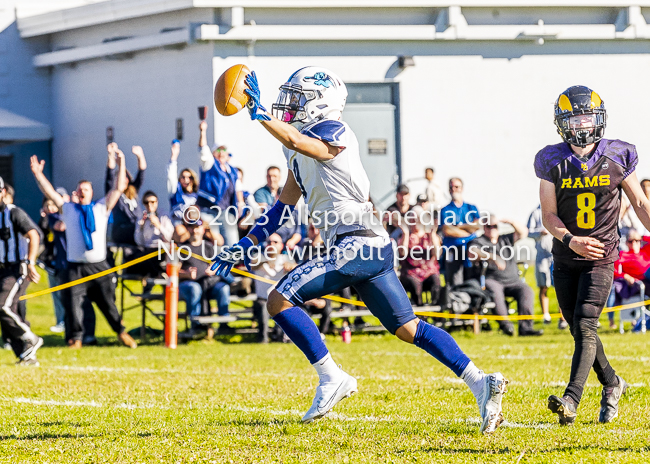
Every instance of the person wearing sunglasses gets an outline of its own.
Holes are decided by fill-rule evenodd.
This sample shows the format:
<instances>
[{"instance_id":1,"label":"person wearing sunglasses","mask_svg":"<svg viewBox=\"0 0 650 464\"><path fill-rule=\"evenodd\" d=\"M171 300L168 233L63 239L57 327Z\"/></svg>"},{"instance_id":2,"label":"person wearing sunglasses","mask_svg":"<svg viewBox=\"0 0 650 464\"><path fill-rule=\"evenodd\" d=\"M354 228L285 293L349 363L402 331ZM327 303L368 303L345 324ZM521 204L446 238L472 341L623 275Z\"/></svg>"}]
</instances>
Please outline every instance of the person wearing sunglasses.
<instances>
[{"instance_id":1,"label":"person wearing sunglasses","mask_svg":"<svg viewBox=\"0 0 650 464\"><path fill-rule=\"evenodd\" d=\"M135 257L142 256L151 252L161 249L162 245L170 242L174 231L174 227L169 217L165 215L158 216L158 196L152 191L147 191L143 196L142 204L143 202L144 211L141 218L137 223L134 236L135 242L139 248ZM146 276L154 277L159 276L163 271L161 262L164 261L164 253L161 253L162 260L152 259L147 260L132 267L129 272Z\"/></svg>"}]
</instances>

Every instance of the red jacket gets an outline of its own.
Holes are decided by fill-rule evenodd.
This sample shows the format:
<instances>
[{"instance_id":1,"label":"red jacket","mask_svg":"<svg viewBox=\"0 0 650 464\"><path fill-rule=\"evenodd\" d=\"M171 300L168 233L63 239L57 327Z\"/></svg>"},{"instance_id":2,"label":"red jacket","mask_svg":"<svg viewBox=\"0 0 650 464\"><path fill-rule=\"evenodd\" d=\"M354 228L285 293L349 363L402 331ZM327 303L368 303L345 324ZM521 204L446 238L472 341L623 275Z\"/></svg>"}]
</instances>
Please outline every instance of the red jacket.
<instances>
[{"instance_id":1,"label":"red jacket","mask_svg":"<svg viewBox=\"0 0 650 464\"><path fill-rule=\"evenodd\" d=\"M639 253L637 254L631 251L620 251L619 258L615 263L614 268L614 278L622 278L624 274L628 274L638 280L642 280L645 279L645 274L650 268L650 236L644 236L643 241L647 243L641 248Z\"/></svg>"}]
</instances>

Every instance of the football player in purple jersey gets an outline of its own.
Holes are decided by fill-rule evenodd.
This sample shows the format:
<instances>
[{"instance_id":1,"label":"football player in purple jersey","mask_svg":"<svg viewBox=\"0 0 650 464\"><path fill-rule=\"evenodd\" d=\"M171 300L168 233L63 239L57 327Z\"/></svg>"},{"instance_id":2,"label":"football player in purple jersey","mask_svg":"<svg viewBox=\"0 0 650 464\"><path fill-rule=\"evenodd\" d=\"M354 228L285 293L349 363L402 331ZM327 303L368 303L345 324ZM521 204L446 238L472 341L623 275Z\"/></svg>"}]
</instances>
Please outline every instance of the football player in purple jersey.
<instances>
[{"instance_id":1,"label":"football player in purple jersey","mask_svg":"<svg viewBox=\"0 0 650 464\"><path fill-rule=\"evenodd\" d=\"M621 203L621 188L625 192L639 218L647 229L650 225L650 202L641 189L635 170L638 160L635 146L622 141L603 138L606 124L606 111L603 101L597 93L584 86L573 86L561 93L555 104L555 125L564 142L547 146L537 153L534 164L536 174L540 179L540 196L544 225L553 236L554 281L559 305L569 325L575 344L569 382L562 397L551 395L548 400L548 408L558 415L560 424L569 425L575 421L578 407L589 372L592 366L603 386L599 422L606 423L617 417L619 399L625 392L628 384L610 366L597 333L598 319L605 305L613 280L613 264L618 257L619 234L617 225Z\"/></svg>"}]
</instances>

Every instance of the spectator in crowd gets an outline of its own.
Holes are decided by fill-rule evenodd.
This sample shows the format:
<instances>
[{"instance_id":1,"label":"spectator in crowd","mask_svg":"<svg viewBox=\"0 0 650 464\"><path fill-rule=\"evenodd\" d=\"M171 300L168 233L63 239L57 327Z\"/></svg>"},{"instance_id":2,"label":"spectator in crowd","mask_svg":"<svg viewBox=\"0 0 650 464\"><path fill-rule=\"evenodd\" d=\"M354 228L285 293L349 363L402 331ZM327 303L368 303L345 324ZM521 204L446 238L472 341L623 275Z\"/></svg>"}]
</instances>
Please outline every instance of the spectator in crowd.
<instances>
[{"instance_id":1,"label":"spectator in crowd","mask_svg":"<svg viewBox=\"0 0 650 464\"><path fill-rule=\"evenodd\" d=\"M442 225L443 245L444 255L440 257L444 263L445 281L447 286L454 286L462 284L465 279L467 265L466 245L474 239L479 228L479 212L476 206L463 201L463 183L460 178L454 177L449 180L449 191L452 199L450 203L440 210L440 221Z\"/></svg>"},{"instance_id":2,"label":"spectator in crowd","mask_svg":"<svg viewBox=\"0 0 650 464\"><path fill-rule=\"evenodd\" d=\"M431 293L431 305L437 304L440 293L441 284L437 257L440 246L440 241L431 217L432 213L416 205L406 216L408 228L400 242L400 248L404 251L404 255L400 257L401 265L400 280L405 289L411 294L412 305L423 306L422 292L427 291Z\"/></svg>"},{"instance_id":3,"label":"spectator in crowd","mask_svg":"<svg viewBox=\"0 0 650 464\"><path fill-rule=\"evenodd\" d=\"M122 191L117 203L113 209L112 214L113 219L111 233L111 241L117 244L121 244L135 246L136 244L134 239L136 222L142 217L142 210L138 201L138 193L144 181L145 172L147 165L143 150L140 146L132 146L132 152L136 157L138 161L138 171L135 178L127 171L128 184ZM107 146L108 156L105 185L105 194L116 188L117 177L116 162L116 154L117 144L113 143ZM125 255L130 254L126 250Z\"/></svg>"},{"instance_id":4,"label":"spectator in crowd","mask_svg":"<svg viewBox=\"0 0 650 464\"><path fill-rule=\"evenodd\" d=\"M67 257L67 247L65 233L65 225L61 214L53 201L45 198L43 204L39 226L44 237L45 248L40 257L48 276L50 288L66 283L68 266ZM65 331L65 319L70 310L70 304L69 289L64 289L51 294L54 305L56 321L56 325L50 328L50 332L61 333ZM84 344L91 344L97 342L94 336L96 321L94 309L90 300L85 300L83 305L84 321ZM64 188L57 188L56 192L60 194L64 200L70 201L70 197Z\"/></svg>"},{"instance_id":5,"label":"spectator in crowd","mask_svg":"<svg viewBox=\"0 0 650 464\"><path fill-rule=\"evenodd\" d=\"M186 302L187 310L193 319L202 315L209 315L210 311L209 300L216 300L218 309L218 316L229 316L230 283L234 280L232 276L223 278L205 273L209 269L210 264L194 256L182 256L182 266L179 273L180 282L179 287L179 298ZM208 258L215 256L214 247L210 241L204 239L205 228L201 220L186 222L186 227L191 233L190 239L182 244L182 248L189 251L194 255ZM205 327L193 320L192 325L194 331L200 330ZM212 338L213 334L211 327L207 327L208 338Z\"/></svg>"},{"instance_id":6,"label":"spectator in crowd","mask_svg":"<svg viewBox=\"0 0 650 464\"><path fill-rule=\"evenodd\" d=\"M35 352L43 345L43 340L32 332L23 314L18 309L19 299L25 292L30 282L39 283L40 277L36 269L36 260L40 244L41 238L37 227L25 212L12 204L5 203L6 190L4 182L0 177L0 215L2 215L2 226L0 230L0 240L4 241L4 246L0 248L0 324L2 335L6 342L10 344L13 351L18 359L17 364L22 365L38 365ZM27 247L20 247L20 240L25 240Z\"/></svg>"},{"instance_id":7,"label":"spectator in crowd","mask_svg":"<svg viewBox=\"0 0 650 464\"><path fill-rule=\"evenodd\" d=\"M625 250L627 242L626 239L628 230L633 229L640 233L642 235L650 235L650 232L645 229L638 217L626 195L621 195L621 206L619 220L619 228L621 236L621 249ZM642 189L646 197L650 199L650 179L643 179L640 183Z\"/></svg>"},{"instance_id":8,"label":"spectator in crowd","mask_svg":"<svg viewBox=\"0 0 650 464\"><path fill-rule=\"evenodd\" d=\"M426 194L421 194L417 196L417 197L415 206L419 206L420 207L424 210L426 211L430 209L430 204Z\"/></svg>"},{"instance_id":9,"label":"spectator in crowd","mask_svg":"<svg viewBox=\"0 0 650 464\"><path fill-rule=\"evenodd\" d=\"M40 162L36 156L31 157L31 169L39 187L46 197L52 200L62 213L66 236L68 268L67 281L73 281L110 269L106 259L106 235L108 220L111 212L128 186L124 155L114 143L108 150L115 153L118 174L116 187L109 191L107 195L97 202L93 202L93 185L87 181L79 181L77 188L78 204L64 202L63 197L55 191L43 172L45 161ZM115 303L115 279L111 274L70 287L70 310L66 317L66 338L70 347L77 349L81 348L84 329L84 318L83 307L87 300L93 301L104 315L112 329L117 333L120 341L128 347L136 348L137 344L125 330Z\"/></svg>"},{"instance_id":10,"label":"spectator in crowd","mask_svg":"<svg viewBox=\"0 0 650 464\"><path fill-rule=\"evenodd\" d=\"M425 178L427 181L427 185L425 194L430 205L434 210L438 211L449 201L449 197L445 193L443 189L434 179L435 170L431 167L427 167L425 170Z\"/></svg>"},{"instance_id":11,"label":"spectator in crowd","mask_svg":"<svg viewBox=\"0 0 650 464\"><path fill-rule=\"evenodd\" d=\"M267 169L267 173L266 177L267 181L266 185L258 189L254 194L254 198L258 205L265 211L272 207L279 197L283 188L280 184L281 178L281 170L276 166L271 166Z\"/></svg>"},{"instance_id":12,"label":"spectator in crowd","mask_svg":"<svg viewBox=\"0 0 650 464\"><path fill-rule=\"evenodd\" d=\"M195 204L197 200L197 195L199 184L199 179L197 173L191 169L185 167L178 175L178 158L180 154L180 142L176 139L172 141L171 156L167 169L167 191L169 196L170 208L170 217L172 217L175 226L179 225L183 226L183 213L187 207Z\"/></svg>"},{"instance_id":13,"label":"spectator in crowd","mask_svg":"<svg viewBox=\"0 0 650 464\"><path fill-rule=\"evenodd\" d=\"M198 206L193 205L187 207L183 214L183 222L182 227L177 225L174 229L172 240L177 243L183 243L188 241L191 237L191 231L185 226L189 223L196 222L201 219L201 221L204 227L204 238L216 246L224 246L224 238L219 234L213 235L211 230L207 224L201 218L201 212Z\"/></svg>"},{"instance_id":14,"label":"spectator in crowd","mask_svg":"<svg viewBox=\"0 0 650 464\"><path fill-rule=\"evenodd\" d=\"M256 219L261 215L262 210L255 200L254 196L242 186L242 192L244 203L244 208L238 223L239 233L240 239L246 236L254 224ZM241 168L237 167L240 183L244 186L244 174Z\"/></svg>"},{"instance_id":15,"label":"spectator in crowd","mask_svg":"<svg viewBox=\"0 0 650 464\"><path fill-rule=\"evenodd\" d=\"M294 269L296 265L287 254L282 254L283 246L282 238L277 233L273 233L268 238L264 252L257 264L252 267L254 274L265 279L278 281L287 273ZM274 284L261 281L255 281L255 288L257 299L253 304L254 316L258 323L258 341L261 343L268 343L268 329L269 317L266 305L269 293L273 290Z\"/></svg>"},{"instance_id":16,"label":"spectator in crowd","mask_svg":"<svg viewBox=\"0 0 650 464\"><path fill-rule=\"evenodd\" d=\"M6 192L4 202L7 205L14 205L15 192L14 188L9 184L5 184L5 188ZM21 318L26 321L27 305L25 300L19 300L18 305L18 312ZM22 234L19 238L19 246L21 254L26 254L28 247L28 241ZM27 322L28 326L30 324Z\"/></svg>"},{"instance_id":17,"label":"spectator in crowd","mask_svg":"<svg viewBox=\"0 0 650 464\"><path fill-rule=\"evenodd\" d=\"M300 218L300 212L298 208L291 213L291 218L286 221L276 232L281 237L284 247L287 251L293 251L299 245L303 238L302 233L302 226Z\"/></svg>"},{"instance_id":18,"label":"spectator in crowd","mask_svg":"<svg viewBox=\"0 0 650 464\"><path fill-rule=\"evenodd\" d=\"M502 316L508 316L508 308L505 297L514 297L520 315L533 315L534 294L531 288L520 279L517 264L517 254L514 246L515 242L527 236L528 230L520 224L511 220L498 220L492 213L484 226L484 235L473 240L469 245L468 257L474 261L487 261L488 265L485 276L485 287L492 295L496 306L495 313ZM532 336L544 334L542 330L534 330L532 320L520 320L519 325L519 336ZM507 335L514 336L514 329L511 321L499 321L500 328ZM498 229L499 222L510 225L514 228L514 233L500 235Z\"/></svg>"},{"instance_id":19,"label":"spectator in crowd","mask_svg":"<svg viewBox=\"0 0 650 464\"><path fill-rule=\"evenodd\" d=\"M5 190L6 190L4 202L6 204L14 204L15 192L14 188L9 184L5 184Z\"/></svg>"},{"instance_id":20,"label":"spectator in crowd","mask_svg":"<svg viewBox=\"0 0 650 464\"><path fill-rule=\"evenodd\" d=\"M542 310L545 324L551 323L551 319L549 310L550 306L550 300L548 296L548 290L552 285L552 275L551 271L552 261L552 252L553 236L547 231L542 222L542 218L541 205L540 205L530 214L528 222L528 236L535 240L536 256L535 269L536 281L539 288L539 300ZM565 329L569 326L562 316L557 327L561 329Z\"/></svg>"},{"instance_id":21,"label":"spectator in crowd","mask_svg":"<svg viewBox=\"0 0 650 464\"><path fill-rule=\"evenodd\" d=\"M403 234L406 228L406 225L403 221L404 216L412 207L410 203L410 191L407 185L401 184L397 187L396 194L396 201L387 208L387 212L384 216L384 225L391 238L397 242Z\"/></svg>"},{"instance_id":22,"label":"spectator in crowd","mask_svg":"<svg viewBox=\"0 0 650 464\"><path fill-rule=\"evenodd\" d=\"M47 273L50 287L55 287L65 282L65 274L67 267L67 262L65 256L65 227L56 205L52 200L46 198L43 202L39 226L44 237L44 249L41 254L40 259L44 266ZM50 332L61 333L65 331L65 308L63 298L63 293L60 291L51 294L53 300L56 324L50 328Z\"/></svg>"},{"instance_id":23,"label":"spectator in crowd","mask_svg":"<svg viewBox=\"0 0 650 464\"><path fill-rule=\"evenodd\" d=\"M243 211L244 207L242 188L236 169L228 163L230 155L225 146L214 146L211 152L207 144L207 122L202 120L199 127L200 131L199 145L200 157L200 184L198 194L197 205L201 208L202 218L207 227L211 228L213 236L219 234L223 236L226 245L233 246L239 239L237 222ZM212 221L216 218L216 222Z\"/></svg>"},{"instance_id":24,"label":"spectator in crowd","mask_svg":"<svg viewBox=\"0 0 650 464\"><path fill-rule=\"evenodd\" d=\"M622 300L640 294L640 281L650 290L650 236L643 236L634 229L630 229L626 238L628 250L619 251L619 259L615 262L614 269L614 279L610 296L610 300L607 306L617 306L622 304ZM610 328L614 329L617 327L614 321L614 313L609 311L608 315ZM644 241L645 245L641 246Z\"/></svg>"},{"instance_id":25,"label":"spectator in crowd","mask_svg":"<svg viewBox=\"0 0 650 464\"><path fill-rule=\"evenodd\" d=\"M158 215L158 207L159 203L158 198L153 191L146 191L141 199L144 206L144 212L142 218L137 222L134 239L140 249L136 253L133 258L143 256L152 252L162 250L163 246L171 241L174 230L174 227L169 217L165 215ZM149 259L130 268L130 272L139 275L154 277L160 276L163 270L162 263L165 259ZM162 258L163 252L158 255Z\"/></svg>"}]
</instances>

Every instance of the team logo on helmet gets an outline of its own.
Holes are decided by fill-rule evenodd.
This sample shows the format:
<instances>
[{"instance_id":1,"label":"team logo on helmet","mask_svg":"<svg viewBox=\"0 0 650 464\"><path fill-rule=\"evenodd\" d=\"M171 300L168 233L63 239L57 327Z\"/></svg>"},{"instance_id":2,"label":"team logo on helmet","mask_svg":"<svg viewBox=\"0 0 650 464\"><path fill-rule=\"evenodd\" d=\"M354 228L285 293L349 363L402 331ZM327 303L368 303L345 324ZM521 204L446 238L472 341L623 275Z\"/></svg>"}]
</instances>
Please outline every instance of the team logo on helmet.
<instances>
[{"instance_id":1,"label":"team logo on helmet","mask_svg":"<svg viewBox=\"0 0 650 464\"><path fill-rule=\"evenodd\" d=\"M334 81L330 77L330 76L322 72L318 72L313 75L315 76L308 77L304 77L304 81L314 81L314 84L328 88L334 85Z\"/></svg>"}]
</instances>

